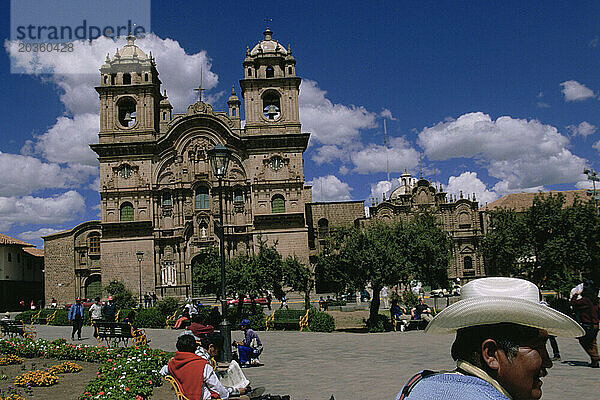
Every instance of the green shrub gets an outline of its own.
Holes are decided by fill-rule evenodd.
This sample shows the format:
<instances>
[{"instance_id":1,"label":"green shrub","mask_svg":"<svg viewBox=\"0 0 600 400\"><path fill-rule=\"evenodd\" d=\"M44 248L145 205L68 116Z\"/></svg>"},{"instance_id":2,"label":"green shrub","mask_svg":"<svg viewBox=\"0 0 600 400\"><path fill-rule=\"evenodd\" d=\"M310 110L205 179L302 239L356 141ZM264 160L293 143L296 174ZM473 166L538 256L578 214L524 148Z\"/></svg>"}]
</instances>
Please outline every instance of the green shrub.
<instances>
[{"instance_id":1,"label":"green shrub","mask_svg":"<svg viewBox=\"0 0 600 400\"><path fill-rule=\"evenodd\" d=\"M166 319L179 309L179 300L175 298L170 297L166 297L156 303L156 307Z\"/></svg>"},{"instance_id":2,"label":"green shrub","mask_svg":"<svg viewBox=\"0 0 600 400\"><path fill-rule=\"evenodd\" d=\"M303 316L306 314L306 310L284 309L279 309L275 311L275 320L298 320Z\"/></svg>"},{"instance_id":3,"label":"green shrub","mask_svg":"<svg viewBox=\"0 0 600 400\"><path fill-rule=\"evenodd\" d=\"M149 308L144 308L137 311L135 316L134 323L135 327L146 328L164 328L165 324L165 318L159 310L154 307Z\"/></svg>"},{"instance_id":4,"label":"green shrub","mask_svg":"<svg viewBox=\"0 0 600 400\"><path fill-rule=\"evenodd\" d=\"M69 325L68 317L68 313L66 310L62 309L57 309L56 312L54 319L50 322L50 325L57 326L65 326Z\"/></svg>"},{"instance_id":5,"label":"green shrub","mask_svg":"<svg viewBox=\"0 0 600 400\"><path fill-rule=\"evenodd\" d=\"M393 327L390 320L389 316L384 315L379 313L373 320L371 318L366 321L366 325L369 332L374 333L391 331Z\"/></svg>"},{"instance_id":6,"label":"green shrub","mask_svg":"<svg viewBox=\"0 0 600 400\"><path fill-rule=\"evenodd\" d=\"M332 316L325 312L317 311L312 308L309 317L309 327L310 331L317 332L332 332L335 328L335 322Z\"/></svg>"},{"instance_id":7,"label":"green shrub","mask_svg":"<svg viewBox=\"0 0 600 400\"><path fill-rule=\"evenodd\" d=\"M329 306L346 306L347 304L347 302L343 300L331 300L327 302L328 307Z\"/></svg>"},{"instance_id":8,"label":"green shrub","mask_svg":"<svg viewBox=\"0 0 600 400\"><path fill-rule=\"evenodd\" d=\"M264 312L263 313L251 315L248 319L249 319L251 324L251 328L254 330L261 331L266 329L266 316Z\"/></svg>"},{"instance_id":9,"label":"green shrub","mask_svg":"<svg viewBox=\"0 0 600 400\"><path fill-rule=\"evenodd\" d=\"M32 317L38 313L38 311L36 310L28 310L23 312L16 315L15 317L15 321L21 321L25 323L26 324L31 324L32 320Z\"/></svg>"},{"instance_id":10,"label":"green shrub","mask_svg":"<svg viewBox=\"0 0 600 400\"><path fill-rule=\"evenodd\" d=\"M123 322L124 319L130 316L128 315L134 310L130 308L126 308L118 311L118 317L119 321L116 322ZM136 316L135 314L134 321L137 319L137 314Z\"/></svg>"}]
</instances>

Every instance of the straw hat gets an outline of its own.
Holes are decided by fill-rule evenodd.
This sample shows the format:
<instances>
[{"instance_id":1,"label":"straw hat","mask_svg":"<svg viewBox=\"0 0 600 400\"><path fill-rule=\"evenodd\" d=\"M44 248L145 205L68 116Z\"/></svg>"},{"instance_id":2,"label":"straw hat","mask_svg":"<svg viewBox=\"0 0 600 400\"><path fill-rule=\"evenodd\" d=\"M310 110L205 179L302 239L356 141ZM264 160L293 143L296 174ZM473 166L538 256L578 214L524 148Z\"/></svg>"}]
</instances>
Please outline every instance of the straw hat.
<instances>
[{"instance_id":1,"label":"straw hat","mask_svg":"<svg viewBox=\"0 0 600 400\"><path fill-rule=\"evenodd\" d=\"M492 277L473 280L462 287L461 292L461 300L455 303L438 313L425 329L425 333L438 334L445 334L452 333L461 328L473 326L501 323L512 323L544 329L550 334L563 337L579 337L585 334L584 330L572 319L566 315L549 307L540 304L539 297L539 291L536 285L523 279L499 277Z\"/></svg>"}]
</instances>

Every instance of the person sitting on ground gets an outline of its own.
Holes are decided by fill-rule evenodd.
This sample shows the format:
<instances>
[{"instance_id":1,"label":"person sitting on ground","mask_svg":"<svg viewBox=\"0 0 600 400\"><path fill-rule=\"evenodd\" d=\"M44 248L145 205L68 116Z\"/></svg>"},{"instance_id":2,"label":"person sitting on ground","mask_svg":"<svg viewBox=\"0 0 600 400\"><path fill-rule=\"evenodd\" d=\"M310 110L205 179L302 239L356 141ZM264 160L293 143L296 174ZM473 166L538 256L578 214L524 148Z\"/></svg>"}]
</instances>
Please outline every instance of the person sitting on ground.
<instances>
[{"instance_id":1,"label":"person sitting on ground","mask_svg":"<svg viewBox=\"0 0 600 400\"><path fill-rule=\"evenodd\" d=\"M177 351L172 359L159 371L163 376L170 375L178 381L181 387L183 394L190 400L207 400L212 398L212 394L223 400L229 399L236 393L234 389L229 389L222 385L217 376L213 367L208 360L195 354L197 350L198 346L193 335L183 335L178 337L176 345ZM216 357L222 348L223 340L220 335L214 334L202 344L206 345L204 350L210 358ZM239 396L246 394L247 388L242 388L237 391L237 398L250 399L246 396Z\"/></svg>"},{"instance_id":2,"label":"person sitting on ground","mask_svg":"<svg viewBox=\"0 0 600 400\"><path fill-rule=\"evenodd\" d=\"M522 279L497 277L474 279L462 287L461 300L449 306L436 315L424 331L429 334L448 334L456 332L456 337L451 349L452 358L457 362L457 368L452 371L436 372L425 370L411 378L395 399L400 400L481 400L520 400L541 399L541 378L547 375L547 370L553 366L546 349L548 334L564 337L580 337L585 332L574 320L558 311L540 304L537 285Z\"/></svg>"},{"instance_id":3,"label":"person sitting on ground","mask_svg":"<svg viewBox=\"0 0 600 400\"><path fill-rule=\"evenodd\" d=\"M244 333L244 338L243 342L234 342L238 349L238 353L241 366L244 367L251 365L260 365L258 357L259 357L263 350L262 344L256 332L250 328L250 322L248 319L244 319L238 324Z\"/></svg>"},{"instance_id":4,"label":"person sitting on ground","mask_svg":"<svg viewBox=\"0 0 600 400\"><path fill-rule=\"evenodd\" d=\"M173 329L181 329L185 328L189 325L190 315L187 307L186 307L181 315L176 322L173 327Z\"/></svg>"},{"instance_id":5,"label":"person sitting on ground","mask_svg":"<svg viewBox=\"0 0 600 400\"><path fill-rule=\"evenodd\" d=\"M408 313L407 309L402 305L400 305L398 299L393 299L390 306L390 314L392 323L398 320L401 324L399 329L403 332L405 331L409 321L411 317Z\"/></svg>"},{"instance_id":6,"label":"person sitting on ground","mask_svg":"<svg viewBox=\"0 0 600 400\"><path fill-rule=\"evenodd\" d=\"M110 322L114 322L116 317L116 306L113 302L113 296L108 296L107 303L103 306L102 311L104 321Z\"/></svg>"},{"instance_id":7,"label":"person sitting on ground","mask_svg":"<svg viewBox=\"0 0 600 400\"><path fill-rule=\"evenodd\" d=\"M421 297L418 304L413 308L411 310L411 315L412 319L417 320L421 319L427 322L429 322L433 319L432 312L429 306L425 302L424 298Z\"/></svg>"}]
</instances>

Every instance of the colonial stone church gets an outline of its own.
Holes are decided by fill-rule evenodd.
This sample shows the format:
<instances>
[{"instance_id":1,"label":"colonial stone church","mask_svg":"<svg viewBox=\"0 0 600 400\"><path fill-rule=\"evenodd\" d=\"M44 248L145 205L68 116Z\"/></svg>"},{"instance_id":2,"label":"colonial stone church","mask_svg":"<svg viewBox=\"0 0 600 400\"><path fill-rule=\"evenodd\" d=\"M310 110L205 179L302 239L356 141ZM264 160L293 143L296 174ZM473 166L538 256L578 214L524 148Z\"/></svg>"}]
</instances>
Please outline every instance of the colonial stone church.
<instances>
[{"instance_id":1,"label":"colonial stone church","mask_svg":"<svg viewBox=\"0 0 600 400\"><path fill-rule=\"evenodd\" d=\"M192 288L192 265L203 258L207 248L219 244L213 225L219 217L219 184L212 171L207 151L220 143L233 152L223 183L224 237L228 257L255 252L259 237L276 244L281 256L295 255L308 263L318 252L331 227L352 224L359 226L366 221L363 201L312 203L311 187L306 185L303 170L303 156L310 134L301 132L298 98L301 79L296 75L296 62L290 49L279 44L267 28L261 41L245 53L240 91L244 106L245 126L241 124L240 108L242 103L234 87L227 103L227 112L216 111L202 99L202 87L198 88L199 100L188 107L186 113L175 115L166 93L162 90L156 60L135 44L135 37L129 36L126 44L100 67L100 85L96 87L100 101L99 142L91 145L100 162L101 221L87 221L69 230L45 237L45 282L46 304L54 297L61 303L71 302L74 296L91 298L101 294L102 286L115 279L124 282L134 294L154 292L160 297L197 295ZM402 185L387 200L370 208L372 217L385 220L406 217L420 207L433 206L455 241L456 247L450 277L479 276L483 275L483 264L475 252L481 231L475 198L450 201L426 180L415 180L404 174Z\"/></svg>"},{"instance_id":2,"label":"colonial stone church","mask_svg":"<svg viewBox=\"0 0 600 400\"><path fill-rule=\"evenodd\" d=\"M226 249L229 256L253 252L260 236L272 243L278 241L278 250L284 257L293 254L308 262L308 227L305 214L306 204L311 202L311 188L305 185L302 157L308 143L309 133L302 133L299 118L298 94L301 80L296 74L296 62L289 47L285 48L273 39L271 31L267 28L261 41L246 52L240 86L245 109L245 127L241 126L240 112L241 102L234 88L227 102L228 112L215 111L211 105L202 101L202 88L198 89L200 99L183 114L174 114L166 93L162 91L155 59L135 44L135 38L129 35L126 45L106 60L100 69L100 85L96 87L100 100L100 120L99 143L90 146L98 154L100 169L101 220L84 223L70 230L45 237L47 297L67 302L75 296L91 297L99 292L101 286L116 278L126 283L135 295L139 294L139 267L137 253L142 251L141 270L142 293L155 292L160 296L191 296L191 267L196 257L203 257L203 250L218 243L213 222L219 218L219 185L211 169L207 151L219 143L233 150L226 177L223 181L223 202Z\"/></svg>"}]
</instances>

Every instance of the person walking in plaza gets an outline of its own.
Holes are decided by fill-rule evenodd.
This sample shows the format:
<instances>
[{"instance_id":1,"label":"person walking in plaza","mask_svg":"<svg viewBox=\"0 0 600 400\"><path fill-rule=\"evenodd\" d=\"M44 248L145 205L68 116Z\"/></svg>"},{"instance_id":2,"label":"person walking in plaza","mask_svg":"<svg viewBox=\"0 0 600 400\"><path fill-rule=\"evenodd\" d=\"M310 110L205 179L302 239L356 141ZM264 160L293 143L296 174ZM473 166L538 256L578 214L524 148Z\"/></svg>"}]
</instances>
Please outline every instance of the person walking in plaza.
<instances>
[{"instance_id":1,"label":"person walking in plaza","mask_svg":"<svg viewBox=\"0 0 600 400\"><path fill-rule=\"evenodd\" d=\"M96 337L97 333L96 334L96 329L94 323L102 321L102 305L100 301L100 297L96 297L95 300L94 304L90 305L89 312L91 316L92 322L92 326L94 331L93 336Z\"/></svg>"},{"instance_id":2,"label":"person walking in plaza","mask_svg":"<svg viewBox=\"0 0 600 400\"><path fill-rule=\"evenodd\" d=\"M156 293L154 292L153 291L151 296L152 298L152 306L155 307L157 303L158 299Z\"/></svg>"},{"instance_id":3,"label":"person walking in plaza","mask_svg":"<svg viewBox=\"0 0 600 400\"><path fill-rule=\"evenodd\" d=\"M555 335L549 335L548 337L553 353L552 361L558 361L561 359L560 352L557 341ZM541 304L549 307L549 304L545 301L543 300L539 303Z\"/></svg>"},{"instance_id":4,"label":"person walking in plaza","mask_svg":"<svg viewBox=\"0 0 600 400\"><path fill-rule=\"evenodd\" d=\"M268 310L271 310L271 305L273 297L271 291L269 290L267 290L266 298L267 306Z\"/></svg>"},{"instance_id":5,"label":"person walking in plaza","mask_svg":"<svg viewBox=\"0 0 600 400\"><path fill-rule=\"evenodd\" d=\"M77 297L75 304L71 305L68 315L68 321L73 325L71 337L73 341L76 332L79 340L81 340L81 331L83 323L84 317L84 307L81 303L81 299Z\"/></svg>"},{"instance_id":6,"label":"person walking in plaza","mask_svg":"<svg viewBox=\"0 0 600 400\"><path fill-rule=\"evenodd\" d=\"M597 340L597 336L599 328L599 316L598 291L593 281L587 280L584 284L581 290L576 290L570 302L578 318L581 325L585 331L585 334L578 338L580 344L589 356L591 360L589 366L593 368L600 368L600 357L598 351Z\"/></svg>"},{"instance_id":7,"label":"person walking in plaza","mask_svg":"<svg viewBox=\"0 0 600 400\"><path fill-rule=\"evenodd\" d=\"M107 302L106 303L103 307L102 309L103 319L108 322L114 322L116 317L116 306L113 302L113 296L108 296Z\"/></svg>"},{"instance_id":8,"label":"person walking in plaza","mask_svg":"<svg viewBox=\"0 0 600 400\"><path fill-rule=\"evenodd\" d=\"M476 279L464 285L461 290L461 300L449 306L436 315L424 331L429 334L457 334L451 348L452 358L457 362L455 370L437 372L425 370L412 377L397 395L395 400L481 400L536 400L542 397L541 380L553 365L546 349L548 334L564 337L580 337L585 331L574 320L558 311L540 304L538 288L535 284L522 279L498 277Z\"/></svg>"},{"instance_id":9,"label":"person walking in plaza","mask_svg":"<svg viewBox=\"0 0 600 400\"><path fill-rule=\"evenodd\" d=\"M284 307L287 309L289 309L286 295L284 293L281 298L280 310L281 309Z\"/></svg>"},{"instance_id":10,"label":"person walking in plaza","mask_svg":"<svg viewBox=\"0 0 600 400\"><path fill-rule=\"evenodd\" d=\"M384 309L388 309L390 307L389 303L388 292L388 288L387 286L383 286L380 293L381 293L381 297L382 303Z\"/></svg>"}]
</instances>

